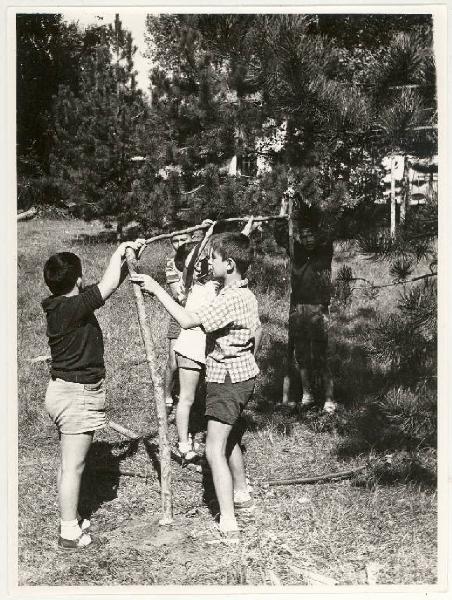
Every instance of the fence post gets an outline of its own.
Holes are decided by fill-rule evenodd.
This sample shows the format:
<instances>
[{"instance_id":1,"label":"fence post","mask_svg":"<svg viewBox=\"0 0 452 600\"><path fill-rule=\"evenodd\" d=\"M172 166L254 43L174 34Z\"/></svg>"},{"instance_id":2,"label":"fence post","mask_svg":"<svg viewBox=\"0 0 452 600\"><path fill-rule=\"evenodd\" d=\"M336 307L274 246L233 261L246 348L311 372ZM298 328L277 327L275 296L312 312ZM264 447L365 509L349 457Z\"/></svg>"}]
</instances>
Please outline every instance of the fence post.
<instances>
[{"instance_id":1,"label":"fence post","mask_svg":"<svg viewBox=\"0 0 452 600\"><path fill-rule=\"evenodd\" d=\"M147 362L153 386L158 425L159 443L161 491L162 514L161 525L170 524L173 520L172 494L171 491L171 462L170 447L168 437L168 427L162 381L157 365L154 343L151 334L146 318L144 298L141 289L138 285L132 285L136 303L140 330L145 350ZM134 251L130 248L126 249L126 257L129 274L136 273L137 261Z\"/></svg>"},{"instance_id":2,"label":"fence post","mask_svg":"<svg viewBox=\"0 0 452 600\"><path fill-rule=\"evenodd\" d=\"M390 192L391 209L390 218L390 233L393 238L396 232L396 203L395 180L395 160L394 155L391 155L391 172L390 177L391 175L390 185L391 183Z\"/></svg>"}]
</instances>

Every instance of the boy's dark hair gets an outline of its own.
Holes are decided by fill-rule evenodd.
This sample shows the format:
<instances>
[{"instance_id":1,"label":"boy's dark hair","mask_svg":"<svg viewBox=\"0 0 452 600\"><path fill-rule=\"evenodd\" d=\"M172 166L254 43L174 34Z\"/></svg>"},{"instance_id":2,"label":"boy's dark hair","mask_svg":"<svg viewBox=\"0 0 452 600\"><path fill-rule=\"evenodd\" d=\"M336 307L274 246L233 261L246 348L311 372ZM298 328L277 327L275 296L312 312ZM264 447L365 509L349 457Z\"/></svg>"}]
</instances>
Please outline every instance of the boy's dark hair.
<instances>
[{"instance_id":1,"label":"boy's dark hair","mask_svg":"<svg viewBox=\"0 0 452 600\"><path fill-rule=\"evenodd\" d=\"M226 232L218 234L212 236L210 244L212 250L220 255L223 260L231 259L234 260L238 272L243 276L246 272L253 258L253 252L250 240L247 236L241 233L233 232Z\"/></svg>"},{"instance_id":2,"label":"boy's dark hair","mask_svg":"<svg viewBox=\"0 0 452 600\"><path fill-rule=\"evenodd\" d=\"M78 278L82 276L82 267L80 258L72 252L62 252L53 255L45 262L43 273L46 284L53 295L62 295L71 291L74 287Z\"/></svg>"},{"instance_id":3,"label":"boy's dark hair","mask_svg":"<svg viewBox=\"0 0 452 600\"><path fill-rule=\"evenodd\" d=\"M185 266L185 262L188 256L193 249L196 243L191 242L187 242L180 245L176 251L174 258L174 263L178 271L183 272Z\"/></svg>"}]
</instances>

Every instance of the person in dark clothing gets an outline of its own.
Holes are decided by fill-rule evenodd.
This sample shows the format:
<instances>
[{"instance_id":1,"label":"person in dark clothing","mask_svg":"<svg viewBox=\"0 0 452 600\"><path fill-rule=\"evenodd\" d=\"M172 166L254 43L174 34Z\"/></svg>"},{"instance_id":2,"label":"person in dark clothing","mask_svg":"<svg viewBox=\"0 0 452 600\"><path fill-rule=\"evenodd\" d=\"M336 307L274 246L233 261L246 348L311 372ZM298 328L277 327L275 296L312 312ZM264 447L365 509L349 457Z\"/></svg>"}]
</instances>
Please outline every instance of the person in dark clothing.
<instances>
[{"instance_id":1,"label":"person in dark clothing","mask_svg":"<svg viewBox=\"0 0 452 600\"><path fill-rule=\"evenodd\" d=\"M44 279L52 294L42 302L47 322L47 334L52 358L49 383L46 391L45 405L50 417L57 427L61 450L61 461L57 475L57 486L61 521L58 548L66 550L77 550L89 546L92 541L89 531L89 521L80 517L78 506L80 487L86 456L93 439L94 431L105 427L105 393L104 382L105 372L103 335L94 311L102 306L124 280L127 270L124 259L126 249L130 247L136 251L143 247L144 240L122 243L113 254L102 278L98 284L84 287L81 261L74 253L63 252L52 255L44 265Z\"/></svg>"},{"instance_id":2,"label":"person in dark clothing","mask_svg":"<svg viewBox=\"0 0 452 600\"><path fill-rule=\"evenodd\" d=\"M303 389L301 405L307 407L314 403L313 390L313 377L316 371L322 376L325 399L323 408L325 412L332 413L337 409L333 394L333 382L328 363L328 343L329 309L331 294L331 268L333 253L333 245L330 239L322 237L316 214L305 211L294 220L293 249L291 280L291 291L289 321L289 342L288 353L290 370L293 354L301 377ZM289 250L289 238L287 224L280 221L275 224L275 238L278 244ZM289 387L285 381L282 404L295 407L297 403L289 401Z\"/></svg>"}]
</instances>

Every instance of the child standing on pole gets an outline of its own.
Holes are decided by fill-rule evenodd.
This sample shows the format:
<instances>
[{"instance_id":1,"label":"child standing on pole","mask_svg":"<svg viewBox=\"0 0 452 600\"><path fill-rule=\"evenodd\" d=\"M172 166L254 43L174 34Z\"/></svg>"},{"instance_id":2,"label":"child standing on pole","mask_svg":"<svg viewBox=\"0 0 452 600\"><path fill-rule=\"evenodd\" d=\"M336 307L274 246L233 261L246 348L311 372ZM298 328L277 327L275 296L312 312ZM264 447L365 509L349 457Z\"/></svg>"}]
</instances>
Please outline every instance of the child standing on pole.
<instances>
[{"instance_id":1,"label":"child standing on pole","mask_svg":"<svg viewBox=\"0 0 452 600\"><path fill-rule=\"evenodd\" d=\"M206 378L207 384L206 403L207 431L206 454L211 469L216 493L220 508L220 533L230 541L239 541L239 531L234 510L252 506L253 502L247 487L243 458L240 446L242 431L240 415L252 395L256 376L259 371L254 356L259 346L262 334L256 298L247 286L248 282L245 275L252 258L249 238L243 234L225 233L213 236L210 245L210 264L213 278L219 282L221 287L217 297L210 303L191 312L180 306L151 277L141 274L132 275L132 281L140 284L142 290L155 295L162 304L184 329L202 326L207 334L208 355L206 361Z\"/></svg>"}]
</instances>

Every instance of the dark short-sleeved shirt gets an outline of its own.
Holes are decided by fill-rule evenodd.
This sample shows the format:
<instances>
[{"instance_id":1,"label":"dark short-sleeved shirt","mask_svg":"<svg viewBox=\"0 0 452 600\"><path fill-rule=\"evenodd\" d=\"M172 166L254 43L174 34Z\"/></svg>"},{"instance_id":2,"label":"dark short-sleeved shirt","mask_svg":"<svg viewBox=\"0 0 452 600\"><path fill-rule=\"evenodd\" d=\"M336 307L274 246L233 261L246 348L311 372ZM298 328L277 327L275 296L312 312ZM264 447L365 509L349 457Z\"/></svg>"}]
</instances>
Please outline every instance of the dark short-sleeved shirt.
<instances>
[{"instance_id":1,"label":"dark short-sleeved shirt","mask_svg":"<svg viewBox=\"0 0 452 600\"><path fill-rule=\"evenodd\" d=\"M331 297L331 273L333 253L333 243L329 240L324 240L317 243L313 249L309 251L298 241L294 239L294 252L291 276L291 305L304 304L318 304L329 305ZM289 244L287 229L287 224L277 223L275 227L275 238L278 244L284 247L288 250Z\"/></svg>"},{"instance_id":2,"label":"dark short-sleeved shirt","mask_svg":"<svg viewBox=\"0 0 452 600\"><path fill-rule=\"evenodd\" d=\"M68 297L64 296L50 296L41 303L46 314L47 322L47 334L52 357L51 376L72 382L83 383L94 383L105 377L104 350L103 335L99 324L93 312L103 305L104 301L97 285L92 285L84 289L80 294Z\"/></svg>"}]
</instances>

